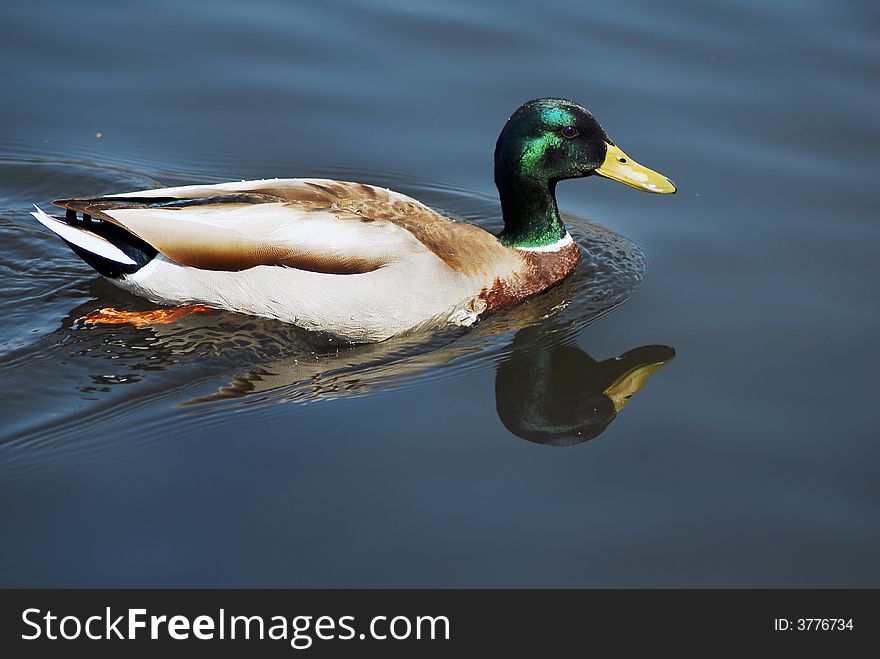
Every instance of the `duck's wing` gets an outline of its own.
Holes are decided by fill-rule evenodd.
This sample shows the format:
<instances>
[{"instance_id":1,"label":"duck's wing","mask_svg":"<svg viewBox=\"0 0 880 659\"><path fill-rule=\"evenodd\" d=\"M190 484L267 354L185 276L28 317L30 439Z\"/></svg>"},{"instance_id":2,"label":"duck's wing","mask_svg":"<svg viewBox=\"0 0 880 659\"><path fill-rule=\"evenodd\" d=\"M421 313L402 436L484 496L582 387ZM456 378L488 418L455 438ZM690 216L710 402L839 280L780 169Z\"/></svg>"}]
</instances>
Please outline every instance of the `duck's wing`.
<instances>
[{"instance_id":1,"label":"duck's wing","mask_svg":"<svg viewBox=\"0 0 880 659\"><path fill-rule=\"evenodd\" d=\"M268 180L168 188L101 197L65 199L53 202L71 214L80 213L119 226L179 263L203 269L242 270L261 265L277 265L323 273L352 274L368 272L402 259L415 252L430 250L455 270L465 271L486 257L485 251L504 251L497 239L477 227L451 221L413 199L399 193L369 185L322 179L274 179Z\"/></svg>"}]
</instances>

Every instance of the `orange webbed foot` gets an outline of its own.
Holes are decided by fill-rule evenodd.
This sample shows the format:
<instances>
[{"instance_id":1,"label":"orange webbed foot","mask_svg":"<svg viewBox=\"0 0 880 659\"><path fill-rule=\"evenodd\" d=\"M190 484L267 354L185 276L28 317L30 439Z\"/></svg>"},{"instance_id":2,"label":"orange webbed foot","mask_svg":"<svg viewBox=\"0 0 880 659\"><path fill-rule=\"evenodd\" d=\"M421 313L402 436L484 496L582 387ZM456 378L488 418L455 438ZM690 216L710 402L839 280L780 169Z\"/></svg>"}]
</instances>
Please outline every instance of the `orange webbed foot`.
<instances>
[{"instance_id":1,"label":"orange webbed foot","mask_svg":"<svg viewBox=\"0 0 880 659\"><path fill-rule=\"evenodd\" d=\"M105 325L128 324L137 327L174 323L181 318L194 313L214 311L213 309L203 305L197 304L169 309L159 309L147 311L123 311L112 308L103 308L95 311L86 316L79 319L86 325Z\"/></svg>"}]
</instances>

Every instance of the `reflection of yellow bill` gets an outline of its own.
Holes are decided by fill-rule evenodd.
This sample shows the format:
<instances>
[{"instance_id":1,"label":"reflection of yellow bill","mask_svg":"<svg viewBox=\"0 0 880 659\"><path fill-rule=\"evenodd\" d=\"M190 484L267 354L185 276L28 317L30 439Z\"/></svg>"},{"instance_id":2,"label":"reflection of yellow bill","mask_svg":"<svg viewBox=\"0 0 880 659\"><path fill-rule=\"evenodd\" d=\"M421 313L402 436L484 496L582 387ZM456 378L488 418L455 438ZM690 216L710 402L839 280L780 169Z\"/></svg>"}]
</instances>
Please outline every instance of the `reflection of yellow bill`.
<instances>
[{"instance_id":1,"label":"reflection of yellow bill","mask_svg":"<svg viewBox=\"0 0 880 659\"><path fill-rule=\"evenodd\" d=\"M600 175L648 192L664 194L677 192L674 184L664 176L631 160L618 146L606 143L607 150L604 162L595 172Z\"/></svg>"},{"instance_id":2,"label":"reflection of yellow bill","mask_svg":"<svg viewBox=\"0 0 880 659\"><path fill-rule=\"evenodd\" d=\"M629 399L643 387L649 376L662 367L666 363L662 361L655 363L637 367L627 372L620 377L606 389L603 393L611 399L617 412L620 412L625 406Z\"/></svg>"}]
</instances>

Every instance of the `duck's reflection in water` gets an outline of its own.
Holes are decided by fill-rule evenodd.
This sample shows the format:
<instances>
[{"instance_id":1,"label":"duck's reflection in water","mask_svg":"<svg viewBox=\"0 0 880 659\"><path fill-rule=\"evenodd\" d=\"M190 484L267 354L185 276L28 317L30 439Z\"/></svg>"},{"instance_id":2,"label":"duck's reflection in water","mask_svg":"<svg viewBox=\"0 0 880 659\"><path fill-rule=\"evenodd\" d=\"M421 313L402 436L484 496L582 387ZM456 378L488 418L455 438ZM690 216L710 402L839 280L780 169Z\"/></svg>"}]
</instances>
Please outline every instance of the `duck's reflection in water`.
<instances>
[{"instance_id":1,"label":"duck's reflection in water","mask_svg":"<svg viewBox=\"0 0 880 659\"><path fill-rule=\"evenodd\" d=\"M646 345L631 349L619 356L598 361L573 344L577 334L546 321L518 330L507 347L481 348L478 331L440 349L424 353L389 350L391 344L375 344L313 359L284 360L237 378L214 394L187 401L188 406L233 399L258 398L264 403L326 399L366 393L371 390L392 388L413 380L413 376L426 376L452 361L469 355L477 359L497 362L495 382L496 409L501 422L512 434L529 441L555 446L569 446L590 440L605 430L652 375L675 357L675 349L664 345Z\"/></svg>"},{"instance_id":2,"label":"duck's reflection in water","mask_svg":"<svg viewBox=\"0 0 880 659\"><path fill-rule=\"evenodd\" d=\"M648 378L675 356L674 348L662 345L646 345L629 350L620 356L597 361L578 347L549 341L538 326L524 329L517 333L512 343L510 357L498 366L495 383L496 405L499 418L510 432L529 441L556 446L568 446L581 443L598 436L614 420L634 394L641 390Z\"/></svg>"}]
</instances>

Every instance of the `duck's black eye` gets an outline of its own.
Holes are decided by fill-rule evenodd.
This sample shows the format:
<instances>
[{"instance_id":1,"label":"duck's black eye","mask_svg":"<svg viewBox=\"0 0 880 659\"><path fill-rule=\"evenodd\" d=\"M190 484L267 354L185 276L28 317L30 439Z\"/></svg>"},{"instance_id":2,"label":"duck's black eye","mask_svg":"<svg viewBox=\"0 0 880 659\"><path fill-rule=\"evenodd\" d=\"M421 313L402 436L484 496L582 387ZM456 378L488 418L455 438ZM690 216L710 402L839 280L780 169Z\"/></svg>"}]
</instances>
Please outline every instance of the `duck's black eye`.
<instances>
[{"instance_id":1,"label":"duck's black eye","mask_svg":"<svg viewBox=\"0 0 880 659\"><path fill-rule=\"evenodd\" d=\"M574 126L569 125L562 128L561 131L562 136L567 139L571 139L579 135L578 129Z\"/></svg>"}]
</instances>

